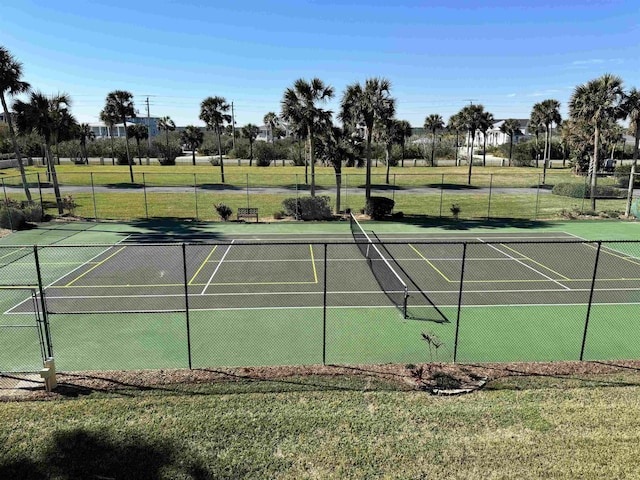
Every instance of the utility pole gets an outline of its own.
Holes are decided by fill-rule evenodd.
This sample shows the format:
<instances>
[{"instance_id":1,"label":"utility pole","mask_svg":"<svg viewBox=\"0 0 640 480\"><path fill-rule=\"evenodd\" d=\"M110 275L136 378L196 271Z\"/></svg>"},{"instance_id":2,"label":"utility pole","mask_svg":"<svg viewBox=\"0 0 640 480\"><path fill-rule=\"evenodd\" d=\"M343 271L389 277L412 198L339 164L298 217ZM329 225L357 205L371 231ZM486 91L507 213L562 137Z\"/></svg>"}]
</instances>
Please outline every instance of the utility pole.
<instances>
[{"instance_id":1,"label":"utility pole","mask_svg":"<svg viewBox=\"0 0 640 480\"><path fill-rule=\"evenodd\" d=\"M231 104L232 114L232 143L234 150L235 148L235 143L236 137L235 126L234 107L234 103L232 100Z\"/></svg>"},{"instance_id":2,"label":"utility pole","mask_svg":"<svg viewBox=\"0 0 640 480\"><path fill-rule=\"evenodd\" d=\"M151 147L151 140L150 119L150 113L149 98L147 95L146 99L147 119L148 138L147 161L147 165L151 164L150 163L150 160L149 155Z\"/></svg>"}]
</instances>

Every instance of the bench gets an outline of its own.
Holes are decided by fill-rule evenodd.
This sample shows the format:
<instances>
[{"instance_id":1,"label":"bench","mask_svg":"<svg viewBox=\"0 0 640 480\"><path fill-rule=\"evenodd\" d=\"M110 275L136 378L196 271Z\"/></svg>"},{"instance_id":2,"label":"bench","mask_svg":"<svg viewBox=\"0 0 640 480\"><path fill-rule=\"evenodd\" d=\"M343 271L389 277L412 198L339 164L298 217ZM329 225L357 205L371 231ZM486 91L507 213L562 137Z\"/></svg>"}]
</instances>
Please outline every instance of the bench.
<instances>
[{"instance_id":1,"label":"bench","mask_svg":"<svg viewBox=\"0 0 640 480\"><path fill-rule=\"evenodd\" d=\"M255 218L256 222L258 222L258 208L238 208L237 213L237 219L239 220L242 218Z\"/></svg>"}]
</instances>

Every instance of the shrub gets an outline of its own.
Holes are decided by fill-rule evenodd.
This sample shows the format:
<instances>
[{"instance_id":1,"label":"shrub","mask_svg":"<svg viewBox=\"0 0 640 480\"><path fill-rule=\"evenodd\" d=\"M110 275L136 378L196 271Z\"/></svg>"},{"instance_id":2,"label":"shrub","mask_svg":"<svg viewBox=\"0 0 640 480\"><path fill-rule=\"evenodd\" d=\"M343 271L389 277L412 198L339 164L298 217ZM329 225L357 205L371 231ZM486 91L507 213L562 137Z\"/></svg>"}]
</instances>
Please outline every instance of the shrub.
<instances>
[{"instance_id":1,"label":"shrub","mask_svg":"<svg viewBox=\"0 0 640 480\"><path fill-rule=\"evenodd\" d=\"M616 167L614 173L614 177L618 186L622 188L628 188L629 179L631 170L631 165L621 165ZM640 184L640 176L636 175L634 178L634 186L639 188Z\"/></svg>"},{"instance_id":2,"label":"shrub","mask_svg":"<svg viewBox=\"0 0 640 480\"><path fill-rule=\"evenodd\" d=\"M458 220L459 216L459 215L461 212L461 207L458 205L460 204L452 204L450 208L450 210L455 220Z\"/></svg>"},{"instance_id":3,"label":"shrub","mask_svg":"<svg viewBox=\"0 0 640 480\"><path fill-rule=\"evenodd\" d=\"M171 141L167 147L166 143L158 139L153 142L154 149L157 149L158 160L161 165L175 165L176 158L182 153L181 146L176 142Z\"/></svg>"},{"instance_id":4,"label":"shrub","mask_svg":"<svg viewBox=\"0 0 640 480\"><path fill-rule=\"evenodd\" d=\"M43 211L40 205L27 205L23 210L26 222L35 222L37 223L42 222L45 216Z\"/></svg>"},{"instance_id":5,"label":"shrub","mask_svg":"<svg viewBox=\"0 0 640 480\"><path fill-rule=\"evenodd\" d=\"M278 152L275 144L268 143L264 142L257 142L254 146L254 157L256 160L256 166L262 167L269 166L271 162L278 159Z\"/></svg>"},{"instance_id":6,"label":"shrub","mask_svg":"<svg viewBox=\"0 0 640 480\"><path fill-rule=\"evenodd\" d=\"M10 207L3 206L5 207L0 208L0 228L18 230L24 227L26 222L24 213L19 209L9 206Z\"/></svg>"},{"instance_id":7,"label":"shrub","mask_svg":"<svg viewBox=\"0 0 640 480\"><path fill-rule=\"evenodd\" d=\"M305 196L297 198L287 198L282 202L284 213L288 216L292 216L297 219L308 220L324 220L333 218L330 206L330 197L326 196Z\"/></svg>"},{"instance_id":8,"label":"shrub","mask_svg":"<svg viewBox=\"0 0 640 480\"><path fill-rule=\"evenodd\" d=\"M394 200L387 197L382 197L372 196L367 202L365 206L365 213L373 219L381 219L391 214L392 211L395 204Z\"/></svg>"},{"instance_id":9,"label":"shrub","mask_svg":"<svg viewBox=\"0 0 640 480\"><path fill-rule=\"evenodd\" d=\"M236 142L235 148L233 148L229 151L228 156L229 158L242 159L248 159L250 156L250 148L249 141L245 139L237 139Z\"/></svg>"},{"instance_id":10,"label":"shrub","mask_svg":"<svg viewBox=\"0 0 640 480\"><path fill-rule=\"evenodd\" d=\"M280 220L284 218L284 212L280 211L276 211L278 212L274 212L273 216L275 220Z\"/></svg>"},{"instance_id":11,"label":"shrub","mask_svg":"<svg viewBox=\"0 0 640 480\"><path fill-rule=\"evenodd\" d=\"M63 209L68 211L70 214L74 214L77 204L74 199L72 195L67 195L62 198L62 205Z\"/></svg>"},{"instance_id":12,"label":"shrub","mask_svg":"<svg viewBox=\"0 0 640 480\"><path fill-rule=\"evenodd\" d=\"M233 212L231 208L225 204L224 203L220 203L214 206L218 214L223 221L228 221Z\"/></svg>"},{"instance_id":13,"label":"shrub","mask_svg":"<svg viewBox=\"0 0 640 480\"><path fill-rule=\"evenodd\" d=\"M209 160L210 164L213 166L220 166L220 161L219 157L211 157Z\"/></svg>"},{"instance_id":14,"label":"shrub","mask_svg":"<svg viewBox=\"0 0 640 480\"><path fill-rule=\"evenodd\" d=\"M590 193L590 185L583 183L558 183L552 188L552 193L556 195L565 196L573 198L591 198ZM625 198L627 193L623 190L615 187L604 185L596 186L596 198Z\"/></svg>"}]
</instances>

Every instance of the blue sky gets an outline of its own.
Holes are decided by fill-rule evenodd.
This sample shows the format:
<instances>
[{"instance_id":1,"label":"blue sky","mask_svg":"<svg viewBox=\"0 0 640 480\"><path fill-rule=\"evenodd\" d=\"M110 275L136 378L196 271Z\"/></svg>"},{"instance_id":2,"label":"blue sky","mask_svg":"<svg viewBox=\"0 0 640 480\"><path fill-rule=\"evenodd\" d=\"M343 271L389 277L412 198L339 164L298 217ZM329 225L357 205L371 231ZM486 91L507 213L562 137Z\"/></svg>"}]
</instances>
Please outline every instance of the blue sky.
<instances>
[{"instance_id":1,"label":"blue sky","mask_svg":"<svg viewBox=\"0 0 640 480\"><path fill-rule=\"evenodd\" d=\"M198 124L199 104L207 96L218 95L234 102L237 124L259 123L268 111L279 112L283 91L298 78L319 77L336 88L336 99L328 105L337 113L344 86L376 75L390 78L397 101L397 116L421 127L426 115L439 112L445 119L471 101L482 104L498 118L527 118L534 103L551 97L560 100L566 114L566 104L574 87L606 72L622 76L626 86L640 87L640 3L636 0L564 1L535 0L365 1L269 1L219 2L214 0L134 1L60 1L0 0L0 42L24 64L24 79L45 93L68 92L74 100L73 112L81 122L96 122L107 92L117 89L128 90L135 94L136 107L143 113L145 96L149 95L152 116L170 115L178 125Z\"/></svg>"}]
</instances>

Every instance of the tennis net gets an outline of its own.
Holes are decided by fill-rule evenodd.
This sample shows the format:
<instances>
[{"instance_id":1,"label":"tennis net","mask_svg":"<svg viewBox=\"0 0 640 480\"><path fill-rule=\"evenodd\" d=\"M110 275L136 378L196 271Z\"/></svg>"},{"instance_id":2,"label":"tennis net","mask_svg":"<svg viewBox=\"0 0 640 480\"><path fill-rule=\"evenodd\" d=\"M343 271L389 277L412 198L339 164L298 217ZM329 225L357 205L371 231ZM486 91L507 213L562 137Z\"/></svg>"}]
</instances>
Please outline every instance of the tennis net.
<instances>
[{"instance_id":1,"label":"tennis net","mask_svg":"<svg viewBox=\"0 0 640 480\"><path fill-rule=\"evenodd\" d=\"M408 288L406 284L393 268L390 263L381 253L378 247L373 242L361 226L355 217L351 213L350 218L351 232L356 243L363 256L367 259L367 262L376 280L381 288L390 300L402 313L404 318L407 318L407 310Z\"/></svg>"}]
</instances>

